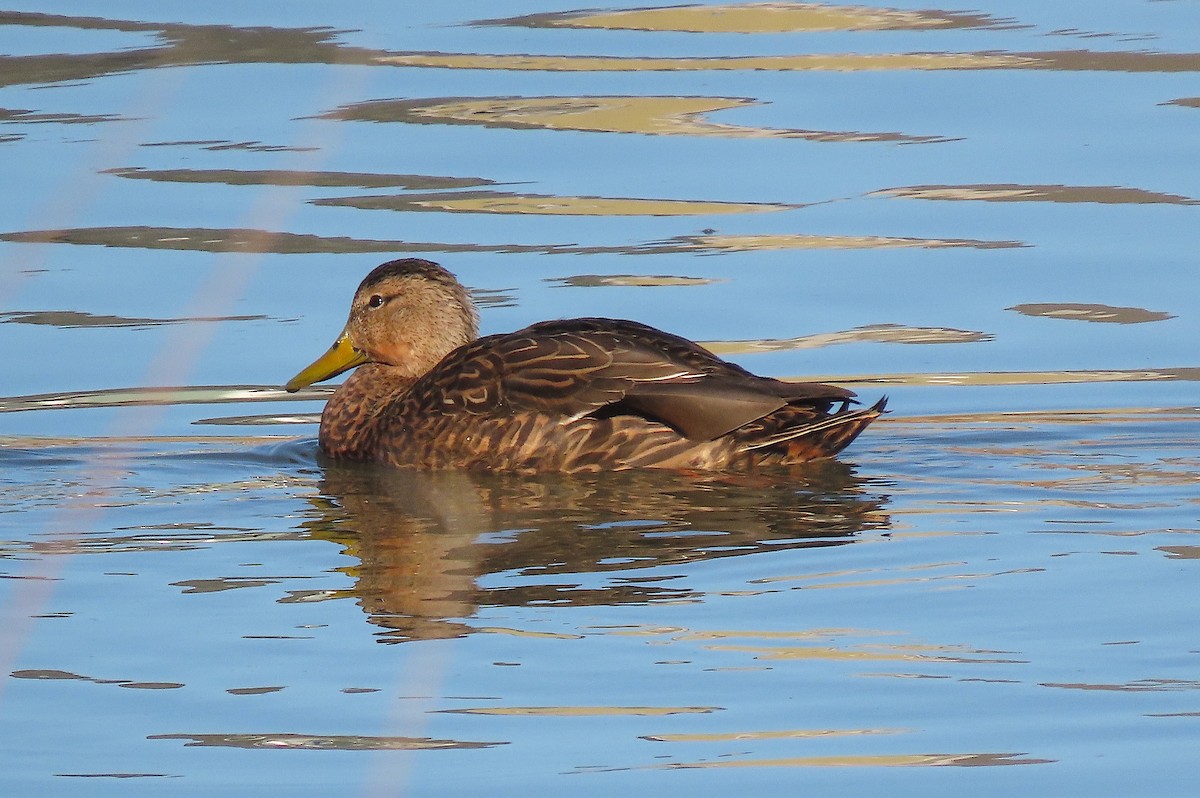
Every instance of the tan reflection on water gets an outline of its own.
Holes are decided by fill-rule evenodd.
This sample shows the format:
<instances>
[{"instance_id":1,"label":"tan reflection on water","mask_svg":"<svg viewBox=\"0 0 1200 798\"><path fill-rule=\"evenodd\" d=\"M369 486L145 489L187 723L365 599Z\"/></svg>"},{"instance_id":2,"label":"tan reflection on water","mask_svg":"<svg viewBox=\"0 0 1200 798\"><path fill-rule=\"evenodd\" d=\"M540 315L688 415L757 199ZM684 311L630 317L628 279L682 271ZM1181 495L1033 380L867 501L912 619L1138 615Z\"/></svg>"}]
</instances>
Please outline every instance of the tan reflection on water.
<instances>
[{"instance_id":1,"label":"tan reflection on water","mask_svg":"<svg viewBox=\"0 0 1200 798\"><path fill-rule=\"evenodd\" d=\"M128 118L117 115L85 115L70 113L39 113L24 109L12 109L0 108L0 123L9 123L14 122L25 123L92 124L119 121L128 121Z\"/></svg>"},{"instance_id":2,"label":"tan reflection on water","mask_svg":"<svg viewBox=\"0 0 1200 798\"><path fill-rule=\"evenodd\" d=\"M723 356L787 350L815 349L834 345L866 342L912 344L952 344L986 342L994 337L988 333L935 327L913 327L895 324L878 324L864 326L838 332L814 334L787 339L758 339L735 341L709 341L701 342L709 351Z\"/></svg>"},{"instance_id":3,"label":"tan reflection on water","mask_svg":"<svg viewBox=\"0 0 1200 798\"><path fill-rule=\"evenodd\" d=\"M858 572L846 572L838 574L810 574L794 576L780 576L757 580L762 584L774 584L790 582L805 582L797 587L806 590L875 587L950 581L964 581L974 582L987 578L1043 572L1042 568L1027 568L992 572L982 572L927 574L923 573L911 576L881 577L869 579L845 579L839 578ZM937 563L911 566L901 570L919 572L963 565L961 563ZM906 652L915 650L913 646L887 646L887 650L902 650ZM973 651L972 654L997 653ZM967 661L951 657L955 661ZM936 649L940 651L948 651L951 649ZM808 581L822 579L827 581ZM987 660L992 661L1008 661L1004 660Z\"/></svg>"},{"instance_id":4,"label":"tan reflection on water","mask_svg":"<svg viewBox=\"0 0 1200 798\"><path fill-rule=\"evenodd\" d=\"M1030 316L1107 323L1133 324L1167 320L1175 317L1173 314L1134 307L1120 307L1097 304L1055 303L1033 303L1014 306L1006 309Z\"/></svg>"},{"instance_id":5,"label":"tan reflection on water","mask_svg":"<svg viewBox=\"0 0 1200 798\"><path fill-rule=\"evenodd\" d=\"M670 242L651 245L620 247L586 247L552 244L486 244L367 239L242 228L192 228L123 226L117 227L74 228L24 231L0 234L0 240L29 243L50 243L188 251L296 254L394 253L398 255L419 253L482 252L569 254L596 252L647 254L684 249L682 244Z\"/></svg>"},{"instance_id":6,"label":"tan reflection on water","mask_svg":"<svg viewBox=\"0 0 1200 798\"><path fill-rule=\"evenodd\" d=\"M1083 383L1159 381L1200 381L1200 367L1152 369L1035 371L932 373L917 373L882 375L841 375L836 378L820 375L790 378L796 380L835 381L860 385L886 385L890 384L909 385L1037 385Z\"/></svg>"},{"instance_id":7,"label":"tan reflection on water","mask_svg":"<svg viewBox=\"0 0 1200 798\"><path fill-rule=\"evenodd\" d=\"M364 751L381 750L478 749L507 744L503 742L476 742L416 737L348 735L316 735L289 733L266 734L229 733L225 734L168 734L148 735L147 740L175 740L186 741L185 746L227 747L244 749Z\"/></svg>"},{"instance_id":8,"label":"tan reflection on water","mask_svg":"<svg viewBox=\"0 0 1200 798\"><path fill-rule=\"evenodd\" d=\"M714 651L729 651L753 654L755 659L764 660L813 660L836 661L868 661L982 663L994 664L999 663L1014 663L1019 661L990 658L985 659L934 655L924 653L911 647L897 646L895 650L852 650L830 647L769 647L726 645L706 647Z\"/></svg>"},{"instance_id":9,"label":"tan reflection on water","mask_svg":"<svg viewBox=\"0 0 1200 798\"><path fill-rule=\"evenodd\" d=\"M0 323L16 323L55 326L63 329L99 327L148 327L175 324L265 320L266 316L260 315L196 317L152 318L126 317L89 313L77 311L11 311L0 313Z\"/></svg>"},{"instance_id":10,"label":"tan reflection on water","mask_svg":"<svg viewBox=\"0 0 1200 798\"><path fill-rule=\"evenodd\" d=\"M547 282L557 282L562 287L674 287L709 285L725 282L725 280L714 278L705 278L674 275L634 275L630 274L606 275L579 274L560 278L549 278Z\"/></svg>"},{"instance_id":11,"label":"tan reflection on water","mask_svg":"<svg viewBox=\"0 0 1200 798\"><path fill-rule=\"evenodd\" d=\"M111 174L122 178L148 180L157 182L211 184L375 188L401 188L413 190L454 189L491 185L495 182L483 178L398 174L362 173L327 171L283 170L187 169L149 169L138 167L125 167L103 170L102 174Z\"/></svg>"},{"instance_id":12,"label":"tan reflection on water","mask_svg":"<svg viewBox=\"0 0 1200 798\"><path fill-rule=\"evenodd\" d=\"M120 388L86 391L30 395L18 397L0 397L0 412L19 412L37 410L72 409L91 407L121 407L265 401L290 398L280 386L191 386L176 387ZM243 444L250 445L256 438L237 439ZM155 441L166 442L174 439L159 436ZM325 391L315 395L324 398ZM65 442L58 438L59 445ZM307 398L313 398L314 394L309 394Z\"/></svg>"},{"instance_id":13,"label":"tan reflection on water","mask_svg":"<svg viewBox=\"0 0 1200 798\"><path fill-rule=\"evenodd\" d=\"M1196 545L1180 545L1176 546L1162 546L1156 547L1156 550L1164 553L1169 559L1181 559L1200 560L1200 546ZM1200 532L1199 528L1191 532Z\"/></svg>"},{"instance_id":14,"label":"tan reflection on water","mask_svg":"<svg viewBox=\"0 0 1200 798\"><path fill-rule=\"evenodd\" d=\"M568 717L646 716L655 717L683 714L708 714L721 711L722 707L706 706L525 706L523 707L476 707L441 710L436 711L447 714L490 715L495 716Z\"/></svg>"},{"instance_id":15,"label":"tan reflection on water","mask_svg":"<svg viewBox=\"0 0 1200 798\"><path fill-rule=\"evenodd\" d=\"M994 69L1013 69L1033 66L1038 63L1036 58L1012 54L978 53L797 54L793 55L708 57L638 57L591 55L476 54L472 53L405 53L382 56L375 60L379 63L393 66L516 71L586 72L723 71L832 71L847 72L872 71Z\"/></svg>"},{"instance_id":16,"label":"tan reflection on water","mask_svg":"<svg viewBox=\"0 0 1200 798\"><path fill-rule=\"evenodd\" d=\"M1007 52L1003 51L809 54L753 56L699 57L645 57L589 55L496 54L420 52L379 54L371 57L370 62L390 66L459 69L489 69L513 71L716 71L739 70L788 71L890 71L1021 69L1069 72L1175 73L1200 71L1200 53L1070 51ZM1179 98L1162 104L1200 108L1200 98Z\"/></svg>"},{"instance_id":17,"label":"tan reflection on water","mask_svg":"<svg viewBox=\"0 0 1200 798\"><path fill-rule=\"evenodd\" d=\"M745 740L765 740L798 739L903 734L912 730L903 728L853 728L849 729L797 729L773 731L753 731L718 733L688 733L645 735L640 738L656 742L733 742Z\"/></svg>"},{"instance_id":18,"label":"tan reflection on water","mask_svg":"<svg viewBox=\"0 0 1200 798\"><path fill-rule=\"evenodd\" d=\"M108 75L183 66L218 64L307 64L413 66L483 69L605 70L772 69L1034 69L1060 71L1200 72L1200 53L1131 52L1078 50L1027 52L928 53L755 56L720 58L630 58L601 56L493 55L426 53L397 53L345 45L338 41L339 31L327 28L287 28L196 25L7 11L0 13L0 21L8 25L120 31L157 36L154 44L111 51L75 54L51 53L22 56L0 56L0 85L46 84L88 80ZM481 23L553 27L614 27L656 19L673 30L719 25L713 32L730 30L729 20L737 19L750 28L776 33L781 23L818 31L820 18L834 30L884 29L931 30L959 27L1020 27L1014 23L977 14L939 11L909 11L809 4L753 4L740 6L695 6L603 12L562 12ZM40 113L14 109L12 123L48 121L65 122L116 121L109 115L65 115L53 120L28 117ZM289 150L256 142L194 141L173 143L226 148ZM1170 104L1195 106L1197 98L1179 98ZM0 141L20 139L19 135L0 136Z\"/></svg>"},{"instance_id":19,"label":"tan reflection on water","mask_svg":"<svg viewBox=\"0 0 1200 798\"><path fill-rule=\"evenodd\" d=\"M952 663L963 664L1024 664L1023 660L1005 656L1011 652L977 649L961 645L890 642L869 642L868 637L896 636L902 633L847 629L813 629L791 632L774 632L723 630L685 632L672 637L672 642L747 640L788 641L788 645L769 645L746 643L708 643L703 647L708 650L749 653L759 660L799 660ZM865 582L815 585L804 585L805 589L848 586L857 587L892 583L882 580L878 582ZM787 581L795 577L781 577L771 582ZM971 574L971 578L995 574ZM811 645L821 641L826 645ZM833 646L832 641L843 641Z\"/></svg>"},{"instance_id":20,"label":"tan reflection on water","mask_svg":"<svg viewBox=\"0 0 1200 798\"><path fill-rule=\"evenodd\" d=\"M608 96L452 97L442 98L377 100L345 105L323 114L321 118L351 121L476 125L517 129L536 129L657 135L711 136L733 138L796 138L826 142L872 142L931 143L951 140L936 136L917 136L894 132L828 131L762 128L711 122L705 118L706 114L761 104L758 100L741 97L656 96Z\"/></svg>"},{"instance_id":21,"label":"tan reflection on water","mask_svg":"<svg viewBox=\"0 0 1200 798\"><path fill-rule=\"evenodd\" d=\"M1159 692L1192 691L1200 690L1200 681L1195 681L1168 679L1155 679L1151 678L1116 684L1110 683L1040 683L1044 687L1096 691L1125 692Z\"/></svg>"},{"instance_id":22,"label":"tan reflection on water","mask_svg":"<svg viewBox=\"0 0 1200 798\"><path fill-rule=\"evenodd\" d=\"M966 767L1047 764L1057 760L1030 758L1021 753L967 753L963 754L897 754L820 756L771 759L727 759L701 762L673 763L650 767L665 769L691 769L765 767Z\"/></svg>"},{"instance_id":23,"label":"tan reflection on water","mask_svg":"<svg viewBox=\"0 0 1200 798\"><path fill-rule=\"evenodd\" d=\"M479 23L562 28L598 28L616 30L746 33L912 30L959 28L1013 27L1010 20L998 20L987 15L933 10L914 11L861 6L795 2L758 2L720 5L690 5L610 11L574 11L540 14Z\"/></svg>"},{"instance_id":24,"label":"tan reflection on water","mask_svg":"<svg viewBox=\"0 0 1200 798\"><path fill-rule=\"evenodd\" d=\"M705 235L682 237L678 240L690 242L699 248L733 252L765 250L806 249L866 249L889 248L953 248L962 247L984 249L1024 247L1023 243L1015 241L994 241L963 239L936 239L903 237L790 234L764 234L760 235Z\"/></svg>"},{"instance_id":25,"label":"tan reflection on water","mask_svg":"<svg viewBox=\"0 0 1200 798\"><path fill-rule=\"evenodd\" d=\"M1148 191L1136 188L1111 186L1025 185L1021 184L979 184L975 185L924 185L890 188L872 192L867 196L888 196L913 199L1005 202L1042 201L1066 203L1131 204L1162 204L1191 205L1200 204L1198 200L1186 196Z\"/></svg>"},{"instance_id":26,"label":"tan reflection on water","mask_svg":"<svg viewBox=\"0 0 1200 798\"><path fill-rule=\"evenodd\" d=\"M416 195L370 196L319 199L310 201L315 205L403 211L431 211L473 213L590 216L681 216L772 212L800 207L781 203L740 203L712 201L539 195L492 191L475 191Z\"/></svg>"},{"instance_id":27,"label":"tan reflection on water","mask_svg":"<svg viewBox=\"0 0 1200 798\"><path fill-rule=\"evenodd\" d=\"M931 239L864 236L778 235L721 236L717 235L679 236L664 240L626 245L524 244L509 243L487 244L368 239L240 228L190 228L125 226L120 227L68 228L0 233L0 241L28 243L50 243L191 251L294 254L307 253L393 253L397 254L479 252L558 254L606 254L647 255L683 252L723 253L756 250L789 249L846 249L916 247L925 248L966 247L984 249L1022 247L1022 242L957 239Z\"/></svg>"}]
</instances>

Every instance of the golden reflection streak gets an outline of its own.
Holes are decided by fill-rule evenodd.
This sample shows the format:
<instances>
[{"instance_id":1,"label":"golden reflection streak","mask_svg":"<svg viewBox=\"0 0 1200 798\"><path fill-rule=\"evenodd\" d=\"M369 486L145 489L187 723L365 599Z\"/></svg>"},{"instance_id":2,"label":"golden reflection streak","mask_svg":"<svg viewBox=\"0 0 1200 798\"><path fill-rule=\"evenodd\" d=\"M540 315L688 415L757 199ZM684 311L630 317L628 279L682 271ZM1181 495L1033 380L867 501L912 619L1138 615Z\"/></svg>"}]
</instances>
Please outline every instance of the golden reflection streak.
<instances>
[{"instance_id":1,"label":"golden reflection streak","mask_svg":"<svg viewBox=\"0 0 1200 798\"><path fill-rule=\"evenodd\" d=\"M488 633L508 635L516 637L539 639L573 640L583 639L585 635L569 633L541 632L503 627L478 627L474 630L479 633Z\"/></svg>"},{"instance_id":2,"label":"golden reflection streak","mask_svg":"<svg viewBox=\"0 0 1200 798\"><path fill-rule=\"evenodd\" d=\"M1065 203L1197 205L1200 201L1181 195L1149 191L1132 187L1112 186L1076 186L1056 184L977 184L973 185L921 185L880 189L865 195L939 201L974 201L1007 202L1043 201Z\"/></svg>"},{"instance_id":3,"label":"golden reflection streak","mask_svg":"<svg viewBox=\"0 0 1200 798\"><path fill-rule=\"evenodd\" d=\"M977 754L845 755L749 760L725 760L706 762L678 763L650 766L655 769L691 769L765 767L934 767L957 766L961 767L1048 764L1056 761L1048 759L1022 758L1022 753L979 753Z\"/></svg>"},{"instance_id":4,"label":"golden reflection streak","mask_svg":"<svg viewBox=\"0 0 1200 798\"><path fill-rule=\"evenodd\" d=\"M593 717L622 716L664 716L680 714L705 714L721 711L723 707L707 706L676 707L631 706L528 706L524 707L479 707L455 709L435 710L439 712L449 714L459 714L509 716Z\"/></svg>"},{"instance_id":5,"label":"golden reflection streak","mask_svg":"<svg viewBox=\"0 0 1200 798\"><path fill-rule=\"evenodd\" d=\"M510 96L425 98L414 100L376 100L342 106L319 116L324 119L359 121L481 125L517 129L542 129L592 132L729 137L734 138L795 138L826 142L878 142L937 143L950 140L935 136L916 136L893 132L831 131L762 128L711 122L704 118L706 114L761 104L754 99L742 97L598 95L594 96Z\"/></svg>"},{"instance_id":6,"label":"golden reflection streak","mask_svg":"<svg viewBox=\"0 0 1200 798\"><path fill-rule=\"evenodd\" d=\"M799 729L776 731L741 732L719 733L687 733L652 735L641 736L641 739L656 742L724 742L752 740L806 739L813 738L840 737L871 735L886 735L910 733L912 729L900 728L862 728L858 729Z\"/></svg>"},{"instance_id":7,"label":"golden reflection streak","mask_svg":"<svg viewBox=\"0 0 1200 798\"><path fill-rule=\"evenodd\" d=\"M751 653L759 660L889 661L954 663L969 664L1022 664L1022 660L996 656L1013 652L970 648L959 645L934 645L915 643L855 643L843 646L831 645L784 645L780 646L724 643L702 645L705 650ZM670 635L670 644L714 640L746 640L827 641L831 638L856 638L898 636L903 632L837 628L783 631L743 630L692 630L669 628L658 629L650 628L641 633L649 635ZM786 581L797 577L785 577L769 581ZM1005 573L1028 572L1023 570Z\"/></svg>"},{"instance_id":8,"label":"golden reflection streak","mask_svg":"<svg viewBox=\"0 0 1200 798\"><path fill-rule=\"evenodd\" d=\"M714 645L704 647L712 651L742 652L754 655L754 659L776 661L783 660L928 662L970 664L1022 664L1022 660L981 656L984 652L947 646L898 645L892 646L875 645L852 649L839 648L830 646L796 646L770 647L746 645ZM960 652L956 656L950 653L933 654L925 652Z\"/></svg>"},{"instance_id":9,"label":"golden reflection streak","mask_svg":"<svg viewBox=\"0 0 1200 798\"><path fill-rule=\"evenodd\" d=\"M494 21L493 24L525 25L532 27L548 27L669 32L720 33L761 33L914 30L960 28L1013 27L1012 21L995 19L986 15L937 11L913 11L852 5L794 2L759 2L721 5L684 5L661 8L642 8L629 10L551 13Z\"/></svg>"},{"instance_id":10,"label":"golden reflection streak","mask_svg":"<svg viewBox=\"0 0 1200 798\"><path fill-rule=\"evenodd\" d=\"M601 275L578 274L560 278L549 278L547 282L558 282L563 287L674 287L709 285L728 282L724 279L716 278L693 277L678 275L606 274Z\"/></svg>"},{"instance_id":11,"label":"golden reflection streak","mask_svg":"<svg viewBox=\"0 0 1200 798\"><path fill-rule=\"evenodd\" d=\"M1114 692L1159 692L1192 691L1200 689L1200 681L1169 679L1149 678L1123 683L1040 683L1039 686L1051 688Z\"/></svg>"},{"instance_id":12,"label":"golden reflection streak","mask_svg":"<svg viewBox=\"0 0 1200 798\"><path fill-rule=\"evenodd\" d=\"M943 658L910 653L862 651L852 651L829 647L768 647L744 645L714 645L704 647L711 651L737 652L753 654L755 659L770 660L874 661L944 661Z\"/></svg>"},{"instance_id":13,"label":"golden reflection streak","mask_svg":"<svg viewBox=\"0 0 1200 798\"><path fill-rule=\"evenodd\" d=\"M717 71L836 71L840 72L1015 69L1034 67L1038 59L1023 55L979 53L806 54L800 55L710 57L645 57L448 53L430 52L386 55L373 59L378 64L406 67L516 71L585 72Z\"/></svg>"},{"instance_id":14,"label":"golden reflection streak","mask_svg":"<svg viewBox=\"0 0 1200 798\"><path fill-rule=\"evenodd\" d=\"M1200 381L1200 367L1184 367L1147 370L1136 369L1118 370L1090 370L936 373L877 375L808 376L784 378L799 381L834 381L858 385L977 385L998 386L1157 381Z\"/></svg>"},{"instance_id":15,"label":"golden reflection streak","mask_svg":"<svg viewBox=\"0 0 1200 798\"><path fill-rule=\"evenodd\" d=\"M687 241L698 247L727 252L800 249L849 249L932 248L952 248L965 247L983 249L1024 247L1023 243L1012 241L983 241L964 239L940 239L874 236L856 236L792 234L758 235L703 235L687 237Z\"/></svg>"},{"instance_id":16,"label":"golden reflection streak","mask_svg":"<svg viewBox=\"0 0 1200 798\"><path fill-rule=\"evenodd\" d=\"M868 579L807 584L802 587L806 590L893 586L947 580L981 579L990 577L1039 572L1045 569L1030 568L995 572L983 572L959 574L948 574L918 577ZM769 579L759 580L759 583L769 583L801 580L812 578L807 576L797 576L795 577L773 577Z\"/></svg>"},{"instance_id":17,"label":"golden reflection streak","mask_svg":"<svg viewBox=\"0 0 1200 798\"><path fill-rule=\"evenodd\" d=\"M993 336L980 332L934 327L913 327L895 324L877 324L863 326L839 332L815 334L786 339L757 339L734 341L706 341L700 343L710 351L721 356L790 350L814 349L839 344L868 342L910 344L952 344L981 342L991 340Z\"/></svg>"},{"instance_id":18,"label":"golden reflection streak","mask_svg":"<svg viewBox=\"0 0 1200 798\"><path fill-rule=\"evenodd\" d=\"M691 641L737 639L800 639L804 640L855 635L856 636L871 636L892 635L900 633L878 630L869 630L849 628L820 628L816 629L780 631L774 630L688 630L680 629L679 641Z\"/></svg>"},{"instance_id":19,"label":"golden reflection streak","mask_svg":"<svg viewBox=\"0 0 1200 798\"><path fill-rule=\"evenodd\" d=\"M587 216L675 216L761 213L792 209L802 206L777 203L742 203L714 201L600 197L585 196L526 195L492 191L476 191L419 196L401 195L314 199L311 204L322 206L334 206L401 211L430 211L476 213Z\"/></svg>"},{"instance_id":20,"label":"golden reflection streak","mask_svg":"<svg viewBox=\"0 0 1200 798\"><path fill-rule=\"evenodd\" d=\"M566 215L591 216L671 216L758 213L782 210L792 206L765 204L620 198L510 195L468 198L445 197L418 201L414 204L430 209L454 212L479 212L503 214Z\"/></svg>"},{"instance_id":21,"label":"golden reflection streak","mask_svg":"<svg viewBox=\"0 0 1200 798\"><path fill-rule=\"evenodd\" d=\"M121 178L173 183L216 184L235 186L270 186L289 187L300 186L342 188L401 188L407 190L439 190L471 188L494 184L494 181L483 178L401 174L282 169L269 170L217 169L149 169L142 167L122 167L102 170L102 174L111 174Z\"/></svg>"},{"instance_id":22,"label":"golden reflection streak","mask_svg":"<svg viewBox=\"0 0 1200 798\"><path fill-rule=\"evenodd\" d=\"M507 744L504 742L482 742L398 736L334 735L316 735L292 733L264 734L242 733L220 734L159 734L146 736L151 740L181 740L185 746L224 747L251 749L294 750L376 751L380 750L401 751L461 749L477 749ZM396 795L393 791L386 795Z\"/></svg>"},{"instance_id":23,"label":"golden reflection streak","mask_svg":"<svg viewBox=\"0 0 1200 798\"><path fill-rule=\"evenodd\" d=\"M80 245L215 252L267 252L280 254L353 253L429 253L488 252L554 254L608 254L641 255L692 252L719 254L755 250L798 249L848 249L910 247L965 247L983 249L1025 247L1019 241L987 241L964 239L939 239L797 235L747 236L679 236L659 241L619 245L582 246L571 244L485 244L366 239L245 229L183 228L128 226L27 231L0 233L0 241L28 243L65 243Z\"/></svg>"}]
</instances>

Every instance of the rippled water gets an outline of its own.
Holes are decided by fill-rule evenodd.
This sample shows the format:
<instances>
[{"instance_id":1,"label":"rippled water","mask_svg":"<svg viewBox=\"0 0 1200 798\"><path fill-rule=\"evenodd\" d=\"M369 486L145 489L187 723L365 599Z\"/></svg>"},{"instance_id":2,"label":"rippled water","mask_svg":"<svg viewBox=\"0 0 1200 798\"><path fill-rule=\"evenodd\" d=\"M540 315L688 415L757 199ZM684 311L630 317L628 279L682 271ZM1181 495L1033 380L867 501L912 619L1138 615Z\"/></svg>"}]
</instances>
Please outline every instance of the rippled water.
<instances>
[{"instance_id":1,"label":"rippled water","mask_svg":"<svg viewBox=\"0 0 1200 798\"><path fill-rule=\"evenodd\" d=\"M793 795L798 791L1187 795L1200 729L1195 563L1200 559L1200 465L1197 134L1200 13L1190 2L993 3L970 9L763 3L589 8L445 3L423 9L361 3L163 7L122 1L87 10L42 1L0 13L0 329L7 353L0 405L0 785L13 794L473 795L524 791L609 795L620 789ZM319 461L313 425L325 388L290 397L275 387L329 344L357 281L380 260L413 252L442 261L473 289L488 333L573 314L636 318L688 336L764 375L840 381L893 409L833 464L747 476L640 474L579 478L398 474Z\"/></svg>"}]
</instances>

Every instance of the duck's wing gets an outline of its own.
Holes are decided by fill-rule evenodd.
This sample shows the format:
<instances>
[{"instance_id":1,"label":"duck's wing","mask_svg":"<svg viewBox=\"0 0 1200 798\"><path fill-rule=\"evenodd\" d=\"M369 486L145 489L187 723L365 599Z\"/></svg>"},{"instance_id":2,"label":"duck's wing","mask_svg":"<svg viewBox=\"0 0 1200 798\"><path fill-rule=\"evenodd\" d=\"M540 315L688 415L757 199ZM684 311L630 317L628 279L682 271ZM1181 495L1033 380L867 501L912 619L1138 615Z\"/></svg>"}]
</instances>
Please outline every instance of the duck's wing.
<instances>
[{"instance_id":1,"label":"duck's wing","mask_svg":"<svg viewBox=\"0 0 1200 798\"><path fill-rule=\"evenodd\" d=\"M688 340L633 322L605 319L578 319L537 324L518 332L481 339L453 353L417 385L429 410L484 415L529 412L560 416L569 420L588 416L639 415L666 423L691 440L712 440L798 400L824 409L836 401L847 401L854 395L845 389L811 383L796 384L761 378L721 359Z\"/></svg>"}]
</instances>

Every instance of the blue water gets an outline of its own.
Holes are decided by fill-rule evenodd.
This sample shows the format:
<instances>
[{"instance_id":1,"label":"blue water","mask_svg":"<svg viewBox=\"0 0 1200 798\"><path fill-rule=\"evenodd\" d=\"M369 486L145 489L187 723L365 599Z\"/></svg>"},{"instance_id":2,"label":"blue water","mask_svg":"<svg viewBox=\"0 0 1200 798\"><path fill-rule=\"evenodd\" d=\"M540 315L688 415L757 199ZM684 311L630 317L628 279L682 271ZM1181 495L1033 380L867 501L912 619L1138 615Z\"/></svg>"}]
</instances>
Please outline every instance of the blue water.
<instances>
[{"instance_id":1,"label":"blue water","mask_svg":"<svg viewBox=\"0 0 1200 798\"><path fill-rule=\"evenodd\" d=\"M578 28L580 14L494 22L580 9L531 5L243 4L16 4L0 20L0 332L6 350L0 412L0 782L10 795L415 795L796 792L1187 795L1200 728L1194 588L1200 542L1195 276L1200 184L1194 161L1200 15L1190 3L992 3L935 15L910 2L876 7L893 30L742 32ZM631 317L704 342L760 374L839 381L892 409L833 464L754 476L627 474L582 479L393 474L320 461L314 442L321 391L287 397L275 388L329 345L356 284L379 261L409 253L442 261L476 293L485 334L570 315ZM526 69L501 55L545 58ZM750 20L768 29L774 5Z\"/></svg>"}]
</instances>

